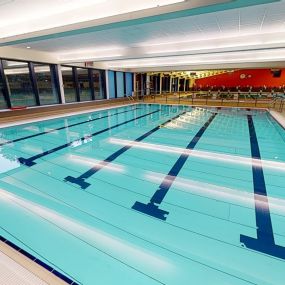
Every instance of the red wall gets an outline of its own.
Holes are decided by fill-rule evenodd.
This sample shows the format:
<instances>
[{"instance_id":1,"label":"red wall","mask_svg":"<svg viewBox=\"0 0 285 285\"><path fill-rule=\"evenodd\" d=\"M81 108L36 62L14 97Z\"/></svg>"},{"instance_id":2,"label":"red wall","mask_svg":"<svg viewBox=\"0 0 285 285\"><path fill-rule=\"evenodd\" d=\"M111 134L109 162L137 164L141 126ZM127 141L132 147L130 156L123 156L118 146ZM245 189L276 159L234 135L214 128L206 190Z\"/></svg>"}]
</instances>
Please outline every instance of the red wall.
<instances>
[{"instance_id":1,"label":"red wall","mask_svg":"<svg viewBox=\"0 0 285 285\"><path fill-rule=\"evenodd\" d=\"M252 70L246 69L248 70L238 70L231 73L226 73L205 78L196 80L194 84L198 87L203 86L201 87L216 86L221 86L232 87L237 86L246 87L250 86L255 87L260 87L265 85L268 87L277 87L285 85L285 69L282 69L281 77L277 78L272 76L271 69L250 69ZM244 79L241 78L241 74L245 75Z\"/></svg>"}]
</instances>

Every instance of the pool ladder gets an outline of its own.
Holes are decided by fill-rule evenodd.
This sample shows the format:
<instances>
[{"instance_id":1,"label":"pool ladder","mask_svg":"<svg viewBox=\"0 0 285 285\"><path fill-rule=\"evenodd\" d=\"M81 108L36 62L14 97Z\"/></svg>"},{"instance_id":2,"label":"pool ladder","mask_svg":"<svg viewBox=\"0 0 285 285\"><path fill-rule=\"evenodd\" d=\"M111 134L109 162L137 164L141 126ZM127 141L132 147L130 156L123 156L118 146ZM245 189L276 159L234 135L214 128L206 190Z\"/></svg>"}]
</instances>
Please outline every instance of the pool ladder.
<instances>
[{"instance_id":1,"label":"pool ladder","mask_svg":"<svg viewBox=\"0 0 285 285\"><path fill-rule=\"evenodd\" d=\"M129 101L135 101L135 100L131 94L130 96L126 96Z\"/></svg>"},{"instance_id":2,"label":"pool ladder","mask_svg":"<svg viewBox=\"0 0 285 285\"><path fill-rule=\"evenodd\" d=\"M269 105L269 108L272 108L279 112L283 112L284 105L285 99L285 97L283 96L278 96L278 97L276 96L271 102ZM277 105L278 101L280 102L279 107L278 109L276 105L276 103Z\"/></svg>"}]
</instances>

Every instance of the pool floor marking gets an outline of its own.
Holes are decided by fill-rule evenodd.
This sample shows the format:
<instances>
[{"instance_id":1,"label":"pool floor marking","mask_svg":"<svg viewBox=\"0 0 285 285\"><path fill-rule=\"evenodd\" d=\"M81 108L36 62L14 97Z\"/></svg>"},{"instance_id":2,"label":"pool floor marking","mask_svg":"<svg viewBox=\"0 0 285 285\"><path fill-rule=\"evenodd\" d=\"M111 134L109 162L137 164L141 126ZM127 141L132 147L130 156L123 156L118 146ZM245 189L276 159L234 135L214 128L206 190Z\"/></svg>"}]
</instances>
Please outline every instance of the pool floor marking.
<instances>
[{"instance_id":1,"label":"pool floor marking","mask_svg":"<svg viewBox=\"0 0 285 285\"><path fill-rule=\"evenodd\" d=\"M59 146L49 150L36 155L31 157L27 159L22 157L19 157L18 160L20 163L29 167L30 167L36 164L34 161L35 160L45 156L63 149L68 147L72 145L75 141L78 141L78 139L75 140L70 142ZM161 110L156 110L137 117L123 122L112 126L101 130L91 134L92 137L103 133L118 127L134 121L141 118L151 115L160 111ZM80 140L83 142L85 139L85 137L81 137Z\"/></svg>"},{"instance_id":2,"label":"pool floor marking","mask_svg":"<svg viewBox=\"0 0 285 285\"><path fill-rule=\"evenodd\" d=\"M164 210L160 209L159 210L159 206L162 202L173 183L175 179L186 162L189 156L188 150L194 149L200 139L208 127L214 119L218 113L213 113L208 120L200 129L191 141L187 146L184 153L182 153L168 173L160 185L158 189L151 198L149 203L146 204L136 201L132 208L133 209L146 214L162 220L166 220L166 216L170 213Z\"/></svg>"},{"instance_id":3,"label":"pool floor marking","mask_svg":"<svg viewBox=\"0 0 285 285\"><path fill-rule=\"evenodd\" d=\"M253 238L248 236L242 235L240 237L240 242L250 249L283 259L285 259L285 247L280 246L275 244L274 236L270 212L265 181L262 165L260 151L257 137L252 116L248 114L248 126L249 130L252 159L259 160L261 165L252 164L253 187L254 189L255 213L256 222L257 230L257 238Z\"/></svg>"},{"instance_id":4,"label":"pool floor marking","mask_svg":"<svg viewBox=\"0 0 285 285\"><path fill-rule=\"evenodd\" d=\"M64 178L66 182L70 182L78 185L83 189L85 189L92 185L84 180L87 179L112 162L132 147L132 145L126 145L103 160L97 165L96 166L91 168L81 175L77 177L68 176ZM157 126L134 140L134 142L139 142L143 140L157 131L164 125L168 123L182 115L186 113L186 110L178 115Z\"/></svg>"},{"instance_id":5,"label":"pool floor marking","mask_svg":"<svg viewBox=\"0 0 285 285\"><path fill-rule=\"evenodd\" d=\"M7 245L23 255L27 258L31 260L39 265L59 278L68 284L73 285L80 285L65 275L61 273L44 262L34 256L10 241L6 239L2 236L0 234L0 241L1 241Z\"/></svg>"},{"instance_id":6,"label":"pool floor marking","mask_svg":"<svg viewBox=\"0 0 285 285\"><path fill-rule=\"evenodd\" d=\"M129 110L124 111L122 112L118 112L114 114L104 116L97 118L91 119L77 123L72 124L67 126L64 126L59 128L51 129L47 131L42 132L24 137L11 140L0 143L0 147L1 146L24 140L27 139L39 136L45 134L52 133L52 132L68 128L83 124L98 120L99 120L117 115L133 111L141 108L136 107L136 108Z\"/></svg>"}]
</instances>

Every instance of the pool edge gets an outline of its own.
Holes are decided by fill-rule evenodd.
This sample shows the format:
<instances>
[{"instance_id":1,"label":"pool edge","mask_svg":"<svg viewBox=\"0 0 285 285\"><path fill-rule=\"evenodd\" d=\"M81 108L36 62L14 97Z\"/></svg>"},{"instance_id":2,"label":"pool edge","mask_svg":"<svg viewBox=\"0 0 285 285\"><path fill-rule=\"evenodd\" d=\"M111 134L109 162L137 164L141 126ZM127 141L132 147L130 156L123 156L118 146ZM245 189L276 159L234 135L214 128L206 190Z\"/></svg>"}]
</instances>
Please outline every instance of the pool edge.
<instances>
[{"instance_id":1,"label":"pool edge","mask_svg":"<svg viewBox=\"0 0 285 285\"><path fill-rule=\"evenodd\" d=\"M69 277L66 276L61 273L34 256L22 249L18 246L0 235L0 251L4 254L10 258L15 262L24 268L32 274L36 276L48 284L55 285L62 285L66 284L75 285L80 285Z\"/></svg>"},{"instance_id":2,"label":"pool edge","mask_svg":"<svg viewBox=\"0 0 285 285\"><path fill-rule=\"evenodd\" d=\"M285 115L282 113L272 110L268 110L269 113L274 120L285 130Z\"/></svg>"},{"instance_id":3,"label":"pool edge","mask_svg":"<svg viewBox=\"0 0 285 285\"><path fill-rule=\"evenodd\" d=\"M15 122L1 123L0 124L0 129L5 128L17 126L38 122L51 120L61 118L66 118L82 114L86 114L95 112L100 111L118 108L122 107L136 105L141 103L135 102L130 103L114 105L114 104L108 106L100 107L96 108L96 106L93 106L85 110L77 111L72 111L61 114L49 116L35 118L27 119L21 119Z\"/></svg>"}]
</instances>

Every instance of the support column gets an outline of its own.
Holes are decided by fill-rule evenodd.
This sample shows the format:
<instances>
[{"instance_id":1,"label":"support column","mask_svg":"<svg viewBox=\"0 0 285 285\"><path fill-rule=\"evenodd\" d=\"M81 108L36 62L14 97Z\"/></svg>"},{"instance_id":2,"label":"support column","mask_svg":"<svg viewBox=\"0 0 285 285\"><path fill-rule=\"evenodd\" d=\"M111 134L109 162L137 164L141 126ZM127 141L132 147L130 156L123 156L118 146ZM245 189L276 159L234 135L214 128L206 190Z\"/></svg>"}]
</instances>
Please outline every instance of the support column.
<instances>
[{"instance_id":1,"label":"support column","mask_svg":"<svg viewBox=\"0 0 285 285\"><path fill-rule=\"evenodd\" d=\"M141 74L141 87L140 85L141 96L144 96L144 77L142 73Z\"/></svg>"},{"instance_id":2,"label":"support column","mask_svg":"<svg viewBox=\"0 0 285 285\"><path fill-rule=\"evenodd\" d=\"M66 102L65 100L64 87L62 73L61 67L60 65L56 65L58 77L59 86L59 90L62 104L65 104Z\"/></svg>"},{"instance_id":3,"label":"support column","mask_svg":"<svg viewBox=\"0 0 285 285\"><path fill-rule=\"evenodd\" d=\"M178 92L179 92L180 88L180 77L176 78L176 84L175 91Z\"/></svg>"},{"instance_id":4,"label":"support column","mask_svg":"<svg viewBox=\"0 0 285 285\"><path fill-rule=\"evenodd\" d=\"M80 91L78 77L77 68L73 66L72 68L73 72L73 80L75 85L76 93L76 101L79 102L80 102Z\"/></svg>"},{"instance_id":5,"label":"support column","mask_svg":"<svg viewBox=\"0 0 285 285\"><path fill-rule=\"evenodd\" d=\"M170 84L169 91L171 94L172 90L172 84L173 78L171 74L169 81L170 79Z\"/></svg>"},{"instance_id":6,"label":"support column","mask_svg":"<svg viewBox=\"0 0 285 285\"><path fill-rule=\"evenodd\" d=\"M33 91L35 98L36 105L38 106L42 105L40 103L39 93L36 77L34 68L34 64L31 62L29 62L28 65L30 77L31 82Z\"/></svg>"},{"instance_id":7,"label":"support column","mask_svg":"<svg viewBox=\"0 0 285 285\"><path fill-rule=\"evenodd\" d=\"M160 88L159 93L162 94L162 73L160 73Z\"/></svg>"},{"instance_id":8,"label":"support column","mask_svg":"<svg viewBox=\"0 0 285 285\"><path fill-rule=\"evenodd\" d=\"M146 74L146 95L150 95L150 75L148 74Z\"/></svg>"}]
</instances>

